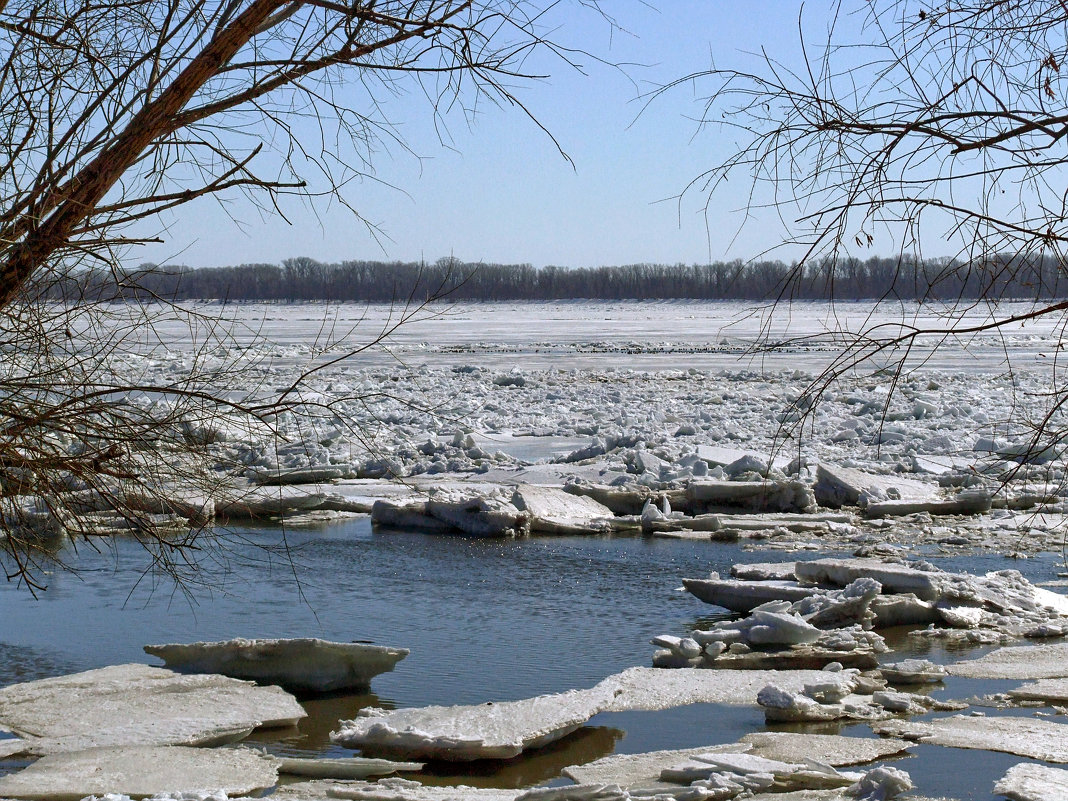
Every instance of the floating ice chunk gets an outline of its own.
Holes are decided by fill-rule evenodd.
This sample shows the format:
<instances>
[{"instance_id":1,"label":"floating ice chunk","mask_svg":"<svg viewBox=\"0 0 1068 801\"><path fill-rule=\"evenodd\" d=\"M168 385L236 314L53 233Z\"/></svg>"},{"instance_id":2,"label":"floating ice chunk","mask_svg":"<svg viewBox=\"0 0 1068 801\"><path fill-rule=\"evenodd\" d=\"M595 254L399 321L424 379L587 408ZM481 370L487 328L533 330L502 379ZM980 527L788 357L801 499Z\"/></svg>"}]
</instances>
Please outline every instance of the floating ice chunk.
<instances>
[{"instance_id":1,"label":"floating ice chunk","mask_svg":"<svg viewBox=\"0 0 1068 801\"><path fill-rule=\"evenodd\" d=\"M770 722L812 722L838 719L844 715L841 705L824 705L802 693L785 690L773 684L768 684L758 694L758 703L764 710L766 719Z\"/></svg>"},{"instance_id":2,"label":"floating ice chunk","mask_svg":"<svg viewBox=\"0 0 1068 801\"><path fill-rule=\"evenodd\" d=\"M881 666L881 673L886 680L893 684L929 684L941 682L947 675L946 667L934 663L928 660L912 659L907 659L896 663L888 663Z\"/></svg>"},{"instance_id":3,"label":"floating ice chunk","mask_svg":"<svg viewBox=\"0 0 1068 801\"><path fill-rule=\"evenodd\" d=\"M997 717L959 715L946 718L937 718L924 722L889 721L873 727L877 733L942 746L1004 752L1049 762L1068 763L1068 739L1065 735L1065 725L1032 718L1018 717Z\"/></svg>"},{"instance_id":4,"label":"floating ice chunk","mask_svg":"<svg viewBox=\"0 0 1068 801\"><path fill-rule=\"evenodd\" d=\"M530 531L537 532L565 534L606 532L610 528L609 519L613 517L613 512L607 507L592 498L573 494L557 488L524 484L515 489L512 500L513 505L530 516Z\"/></svg>"},{"instance_id":5,"label":"floating ice chunk","mask_svg":"<svg viewBox=\"0 0 1068 801\"><path fill-rule=\"evenodd\" d=\"M218 675L180 675L169 670L137 664L127 664L0 688L0 724L25 737L30 753L65 752L105 746L134 745L212 745L239 740L258 727L292 726L307 714L292 696L277 687L259 687L250 683Z\"/></svg>"},{"instance_id":6,"label":"floating ice chunk","mask_svg":"<svg viewBox=\"0 0 1068 801\"><path fill-rule=\"evenodd\" d=\"M751 643L760 645L769 644L801 644L814 642L820 638L821 631L795 615L763 611L756 609L747 620L751 622L746 633L747 638Z\"/></svg>"},{"instance_id":7,"label":"floating ice chunk","mask_svg":"<svg viewBox=\"0 0 1068 801\"><path fill-rule=\"evenodd\" d=\"M1068 703L1068 678L1047 678L1007 691L1010 696L1019 700L1032 700L1055 704L1061 704Z\"/></svg>"},{"instance_id":8,"label":"floating ice chunk","mask_svg":"<svg viewBox=\"0 0 1068 801\"><path fill-rule=\"evenodd\" d=\"M312 638L284 639L238 639L226 641L180 644L148 645L144 647L145 652L163 659L169 668L186 673L212 673L276 685L292 691L329 692L344 689L367 688L374 676L389 671L409 653L408 649L357 643L341 643Z\"/></svg>"},{"instance_id":9,"label":"floating ice chunk","mask_svg":"<svg viewBox=\"0 0 1068 801\"><path fill-rule=\"evenodd\" d=\"M508 759L518 756L526 749L540 747L563 737L579 728L608 704L612 692L599 686L589 690L577 690L516 701L446 707L437 706L389 711L365 708L355 720L341 721L339 730L331 733L331 739L345 747L418 758L464 761L480 759Z\"/></svg>"},{"instance_id":10,"label":"floating ice chunk","mask_svg":"<svg viewBox=\"0 0 1068 801\"><path fill-rule=\"evenodd\" d=\"M271 787L276 783L278 760L247 748L215 748L126 746L101 748L46 756L21 771L0 777L0 797L35 799L41 801L76 801L91 795L111 793L137 798L165 793L183 793L209 787L231 796L245 795Z\"/></svg>"},{"instance_id":11,"label":"floating ice chunk","mask_svg":"<svg viewBox=\"0 0 1068 801\"><path fill-rule=\"evenodd\" d=\"M886 766L882 766L866 773L862 779L847 789L848 794L862 801L888 801L899 796L913 788L913 784L908 773L900 769Z\"/></svg>"},{"instance_id":12,"label":"floating ice chunk","mask_svg":"<svg viewBox=\"0 0 1068 801\"><path fill-rule=\"evenodd\" d=\"M1068 771L1032 763L1020 763L1012 767L994 786L994 794L1008 797L1012 801L1050 801L1056 799L1068 798Z\"/></svg>"}]
</instances>

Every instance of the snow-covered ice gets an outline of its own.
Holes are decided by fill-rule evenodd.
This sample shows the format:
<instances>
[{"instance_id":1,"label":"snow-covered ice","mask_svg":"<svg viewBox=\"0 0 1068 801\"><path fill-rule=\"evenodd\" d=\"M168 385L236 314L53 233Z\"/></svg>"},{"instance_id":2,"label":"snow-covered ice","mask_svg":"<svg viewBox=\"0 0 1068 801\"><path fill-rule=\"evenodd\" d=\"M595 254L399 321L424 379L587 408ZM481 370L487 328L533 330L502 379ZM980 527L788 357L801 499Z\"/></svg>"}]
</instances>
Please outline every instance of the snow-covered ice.
<instances>
[{"instance_id":1,"label":"snow-covered ice","mask_svg":"<svg viewBox=\"0 0 1068 801\"><path fill-rule=\"evenodd\" d=\"M127 664L8 686L0 689L0 724L24 738L27 753L40 754L76 751L107 746L184 745L208 746L239 740L258 727L292 727L307 714L292 696L277 687L260 687L251 683L218 675L181 675L165 669L136 664Z\"/></svg>"},{"instance_id":2,"label":"snow-covered ice","mask_svg":"<svg viewBox=\"0 0 1068 801\"><path fill-rule=\"evenodd\" d=\"M77 801L88 796L112 793L138 798L164 793L180 793L208 788L233 796L247 795L274 786L277 780L278 760L247 748L199 748L175 746L122 746L97 748L45 756L21 771L0 777L0 797L46 801Z\"/></svg>"}]
</instances>

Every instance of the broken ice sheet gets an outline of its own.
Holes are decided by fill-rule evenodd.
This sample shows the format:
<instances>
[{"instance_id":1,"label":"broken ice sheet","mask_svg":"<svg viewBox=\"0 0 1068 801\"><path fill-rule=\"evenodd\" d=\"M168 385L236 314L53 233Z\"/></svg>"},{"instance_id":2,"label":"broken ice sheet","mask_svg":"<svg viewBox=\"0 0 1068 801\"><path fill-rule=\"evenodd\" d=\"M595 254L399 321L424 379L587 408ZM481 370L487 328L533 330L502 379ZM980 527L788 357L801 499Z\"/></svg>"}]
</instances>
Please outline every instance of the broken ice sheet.
<instances>
[{"instance_id":1,"label":"broken ice sheet","mask_svg":"<svg viewBox=\"0 0 1068 801\"><path fill-rule=\"evenodd\" d=\"M180 675L166 669L137 664L125 664L0 688L0 724L25 738L28 752L36 754L82 750L88 748L123 745L212 745L239 740L256 728L292 726L307 714L294 698L277 687L258 687L251 683L216 675Z\"/></svg>"}]
</instances>

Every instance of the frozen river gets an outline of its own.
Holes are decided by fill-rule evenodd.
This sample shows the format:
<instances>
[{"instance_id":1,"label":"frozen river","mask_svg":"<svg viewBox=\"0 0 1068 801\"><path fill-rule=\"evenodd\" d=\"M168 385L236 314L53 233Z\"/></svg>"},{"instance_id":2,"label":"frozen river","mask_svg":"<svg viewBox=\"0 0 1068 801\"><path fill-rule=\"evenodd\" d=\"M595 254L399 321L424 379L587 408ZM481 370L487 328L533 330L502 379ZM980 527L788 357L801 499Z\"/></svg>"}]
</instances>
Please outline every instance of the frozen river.
<instances>
[{"instance_id":1,"label":"frozen river","mask_svg":"<svg viewBox=\"0 0 1068 801\"><path fill-rule=\"evenodd\" d=\"M449 365L466 363L476 356L485 367L521 366L532 369L555 368L715 369L823 367L848 335L875 329L884 334L912 327L937 330L947 328L953 312L936 304L894 303L793 303L773 307L735 302L671 301L440 304L424 309L380 305L260 304L199 306L214 326L218 317L231 322L223 327L227 341L237 347L262 349L275 359L305 355L344 337L352 344L367 343L387 331L384 348L360 353L360 364ZM911 363L925 362L930 368L978 371L1003 367L1008 352L1023 365L1039 364L1058 350L1065 320L1060 314L1046 318L993 331L948 338L934 333L919 340ZM156 319L156 335L147 343L184 351L210 337L207 325L194 324L191 336L189 318L159 310ZM962 311L961 320L968 328L990 322L994 311L983 305ZM1027 313L1029 304L1004 302L995 311L999 318ZM769 352L760 344L773 343L782 346Z\"/></svg>"},{"instance_id":2,"label":"frozen river","mask_svg":"<svg viewBox=\"0 0 1068 801\"><path fill-rule=\"evenodd\" d=\"M720 543L623 537L568 537L486 541L373 529L365 517L317 528L243 528L206 542L193 581L179 588L153 574L136 542L120 539L102 550L64 547L55 554L63 565L47 566L48 589L37 600L11 582L0 586L0 685L127 661L153 661L141 652L142 644L247 637L314 637L402 646L413 651L393 672L374 679L374 695L308 700L311 716L297 736L268 746L287 753L341 753L326 738L330 729L365 705L412 706L508 700L590 685L629 666L650 664L650 637L705 626L717 611L678 590L682 578L727 570L733 562L808 559L816 552L770 554ZM788 393L840 352L841 333L880 324L939 325L939 315L928 307L800 304L770 322L760 310L733 303L588 303L449 305L390 331L401 311L384 307L292 305L208 306L201 311L227 319L224 336L157 309L155 334L137 341L136 367L162 373L185 370L196 343L210 343L201 361L249 358L274 376L336 356L341 338L358 344L390 330L385 342L318 380L314 390L327 394L344 385L374 389L388 381L417 394L435 413L419 419L408 396L370 416L400 440L420 443L469 428L502 451L529 433L508 456L528 459L579 446L599 431L630 430L676 451L720 441L760 449L770 443ZM905 405L898 440L883 437L884 420L856 410L885 396L879 381L862 383L830 400L817 443L824 457L878 461L966 451L990 420L1014 406L1005 370L1040 374L1061 345L1060 319L997 333L921 344L911 355L924 375ZM477 766L464 782L523 787L554 778L564 766L607 755L728 742L765 725L760 710L697 706L663 712L602 715L561 743L505 765ZM989 800L991 786L1018 757L922 747L900 762L925 795ZM975 572L1017 567L1035 581L1049 581L1064 567L1060 556L1046 552L1019 562L999 552L940 561L943 566ZM958 698L1002 686L949 678L939 696ZM893 660L919 654L940 661L962 657L898 640ZM771 354L753 350L763 338L791 344ZM864 725L834 725L831 730L855 736L872 736ZM981 325L988 312L976 309L968 322ZM512 370L526 381L498 382ZM938 413L912 415L921 402Z\"/></svg>"}]
</instances>

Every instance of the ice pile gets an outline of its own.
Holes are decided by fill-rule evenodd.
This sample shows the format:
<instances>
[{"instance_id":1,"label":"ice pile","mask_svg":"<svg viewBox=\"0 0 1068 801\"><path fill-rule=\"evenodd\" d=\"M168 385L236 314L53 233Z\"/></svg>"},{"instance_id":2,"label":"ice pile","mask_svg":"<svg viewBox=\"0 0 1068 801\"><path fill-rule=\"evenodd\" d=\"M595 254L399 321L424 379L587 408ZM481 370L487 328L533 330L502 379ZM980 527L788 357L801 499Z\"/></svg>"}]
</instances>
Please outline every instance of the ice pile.
<instances>
[{"instance_id":1,"label":"ice pile","mask_svg":"<svg viewBox=\"0 0 1068 801\"><path fill-rule=\"evenodd\" d=\"M808 683L799 691L785 689L775 684L766 685L758 694L757 702L763 708L767 722L817 722L842 719L857 720L880 720L897 715L923 714L932 710L949 711L966 708L967 704L953 701L939 701L925 696L886 689L886 680L881 680L870 674L862 674L855 669L843 669L836 665L823 678Z\"/></svg>"},{"instance_id":2,"label":"ice pile","mask_svg":"<svg viewBox=\"0 0 1068 801\"><path fill-rule=\"evenodd\" d=\"M774 618L787 630L815 641L818 635L804 627L824 629L855 625L866 629L905 625L931 625L925 636L968 637L972 632L983 630L999 634L1037 638L1063 636L1068 630L1068 598L1031 584L1016 570L1002 570L980 576L947 572L923 560L854 558L803 561L782 565L734 566L731 578L684 579L684 587L701 600L739 612L760 613L760 619L771 620L766 613L780 609L792 619ZM719 626L744 628L750 624L734 622Z\"/></svg>"}]
</instances>

